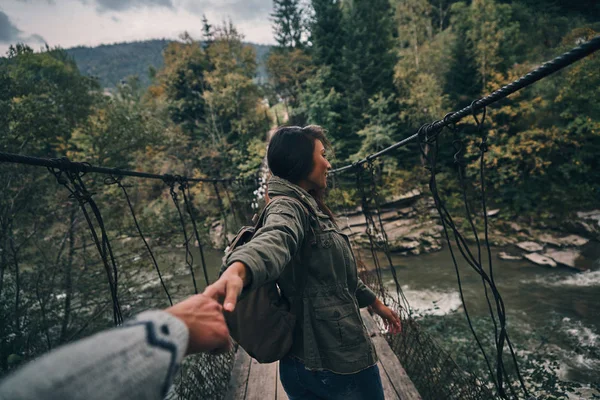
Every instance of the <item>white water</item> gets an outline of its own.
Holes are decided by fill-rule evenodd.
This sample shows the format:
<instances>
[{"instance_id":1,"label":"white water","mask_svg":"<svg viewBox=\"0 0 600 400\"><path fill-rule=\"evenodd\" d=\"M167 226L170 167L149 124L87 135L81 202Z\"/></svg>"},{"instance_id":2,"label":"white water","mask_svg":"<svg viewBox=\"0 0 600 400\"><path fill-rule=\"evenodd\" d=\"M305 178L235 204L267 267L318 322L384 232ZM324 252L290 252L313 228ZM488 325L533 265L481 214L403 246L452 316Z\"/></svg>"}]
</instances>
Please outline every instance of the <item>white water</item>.
<instances>
[{"instance_id":1,"label":"white water","mask_svg":"<svg viewBox=\"0 0 600 400\"><path fill-rule=\"evenodd\" d=\"M428 315L441 316L445 315L457 310L461 307L461 302L459 292L455 291L445 291L433 289L418 290L412 289L406 284L402 290L412 309L417 315L422 316ZM390 286L390 292L394 293L393 284L393 280L387 284Z\"/></svg>"},{"instance_id":2,"label":"white water","mask_svg":"<svg viewBox=\"0 0 600 400\"><path fill-rule=\"evenodd\" d=\"M544 286L565 286L588 287L600 287L600 270L590 270L582 272L570 276L558 275L540 275L533 279L527 280L522 280L521 283L526 284L532 283Z\"/></svg>"},{"instance_id":3,"label":"white water","mask_svg":"<svg viewBox=\"0 0 600 400\"><path fill-rule=\"evenodd\" d=\"M594 347L600 344L599 341L600 335L588 327L583 325L579 320L574 322L569 318L563 318L562 323L564 331L569 335L576 338L580 346Z\"/></svg>"}]
</instances>

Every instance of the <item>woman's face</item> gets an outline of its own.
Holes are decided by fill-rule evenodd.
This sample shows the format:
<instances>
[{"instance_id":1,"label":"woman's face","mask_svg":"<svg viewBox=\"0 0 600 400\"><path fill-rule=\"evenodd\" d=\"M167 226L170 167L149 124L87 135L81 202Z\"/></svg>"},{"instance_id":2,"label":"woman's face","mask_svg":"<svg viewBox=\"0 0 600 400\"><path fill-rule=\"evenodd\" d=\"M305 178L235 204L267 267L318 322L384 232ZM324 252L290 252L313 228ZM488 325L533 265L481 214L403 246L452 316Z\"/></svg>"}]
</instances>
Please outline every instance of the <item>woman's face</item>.
<instances>
[{"instance_id":1,"label":"woman's face","mask_svg":"<svg viewBox=\"0 0 600 400\"><path fill-rule=\"evenodd\" d=\"M310 174L306 180L316 189L325 189L327 186L327 173L330 168L331 170L331 165L328 161L326 151L323 144L320 140L315 140L315 144L313 154L313 161L314 167Z\"/></svg>"}]
</instances>

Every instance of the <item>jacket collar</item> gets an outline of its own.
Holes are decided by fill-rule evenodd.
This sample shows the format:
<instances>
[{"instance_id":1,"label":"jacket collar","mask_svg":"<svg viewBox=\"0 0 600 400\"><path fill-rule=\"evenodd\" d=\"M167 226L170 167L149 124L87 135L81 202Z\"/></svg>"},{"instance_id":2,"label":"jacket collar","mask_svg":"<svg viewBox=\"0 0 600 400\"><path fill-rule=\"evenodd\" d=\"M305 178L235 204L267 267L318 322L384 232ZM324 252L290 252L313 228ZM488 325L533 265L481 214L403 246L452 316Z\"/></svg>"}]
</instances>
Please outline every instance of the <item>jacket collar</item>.
<instances>
[{"instance_id":1,"label":"jacket collar","mask_svg":"<svg viewBox=\"0 0 600 400\"><path fill-rule=\"evenodd\" d=\"M287 196L296 198L311 208L314 214L322 218L328 218L328 216L320 210L314 198L304 189L284 179L272 175L268 182L268 194L270 198L278 196Z\"/></svg>"}]
</instances>

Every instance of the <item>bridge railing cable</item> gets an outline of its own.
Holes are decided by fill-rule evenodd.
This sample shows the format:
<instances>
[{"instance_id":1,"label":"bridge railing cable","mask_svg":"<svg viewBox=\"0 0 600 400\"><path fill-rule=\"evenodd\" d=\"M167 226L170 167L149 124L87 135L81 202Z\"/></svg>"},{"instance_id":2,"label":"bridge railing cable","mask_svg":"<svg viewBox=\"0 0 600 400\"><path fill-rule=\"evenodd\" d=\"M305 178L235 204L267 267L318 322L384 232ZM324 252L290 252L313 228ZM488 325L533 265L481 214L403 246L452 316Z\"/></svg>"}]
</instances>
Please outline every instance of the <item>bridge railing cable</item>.
<instances>
[{"instance_id":1,"label":"bridge railing cable","mask_svg":"<svg viewBox=\"0 0 600 400\"><path fill-rule=\"evenodd\" d=\"M56 159L35 157L3 152L0 152L0 162L6 162L36 166L41 166L49 168L53 168L81 173L98 173L108 175L113 177L122 176L126 176L167 181L178 179L182 179L188 182L205 182L212 183L221 182L230 183L243 181L243 179L230 177L202 178L196 178L177 176L166 174L155 174L151 173L117 168L113 168L94 166L88 163L76 162L72 161L65 157Z\"/></svg>"}]
</instances>

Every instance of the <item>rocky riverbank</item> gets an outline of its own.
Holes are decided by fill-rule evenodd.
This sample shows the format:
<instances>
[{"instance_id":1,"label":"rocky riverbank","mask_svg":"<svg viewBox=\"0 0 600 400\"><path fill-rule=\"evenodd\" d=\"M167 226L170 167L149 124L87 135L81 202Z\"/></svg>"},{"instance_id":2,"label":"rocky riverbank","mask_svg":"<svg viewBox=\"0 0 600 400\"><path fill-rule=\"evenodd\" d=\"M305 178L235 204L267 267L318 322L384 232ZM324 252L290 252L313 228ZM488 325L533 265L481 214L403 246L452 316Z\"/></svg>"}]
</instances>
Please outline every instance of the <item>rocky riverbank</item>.
<instances>
[{"instance_id":1,"label":"rocky riverbank","mask_svg":"<svg viewBox=\"0 0 600 400\"><path fill-rule=\"evenodd\" d=\"M488 231L490 244L495 247L500 247L504 250L497 255L504 260L518 260L525 259L534 264L551 267L564 266L580 270L590 269L590 265L581 262L582 251L587 246L600 243L600 210L577 212L573 219L565 221L546 220L542 221L508 221L502 218L500 209L488 209ZM391 251L401 255L412 256L441 250L445 240L442 226L433 199L418 188L381 204L381 219L388 238ZM362 247L369 246L365 218L360 207L338 215L338 224L354 243ZM475 237L467 219L457 213L453 213L453 221L470 244L475 242ZM224 248L223 228L221 220L215 220L211 226L210 238L214 248ZM480 241L484 239L483 215L475 215L474 219ZM228 233L228 242L233 238L233 233Z\"/></svg>"},{"instance_id":2,"label":"rocky riverbank","mask_svg":"<svg viewBox=\"0 0 600 400\"><path fill-rule=\"evenodd\" d=\"M591 266L579 263L584 246L600 242L600 210L577 212L572 220L557 222L526 222L502 220L499 209L490 209L488 213L489 235L490 244L505 249L497 255L504 260L517 260L526 259L535 264L552 267L561 266L584 270ZM444 239L444 234L433 199L416 189L410 192L392 199L381 206L381 219L392 251L402 255L417 255L441 250ZM365 220L360 207L339 217L339 224L355 243L361 246L369 246ZM455 224L470 243L475 243L475 238L467 220L458 216L452 216ZM481 215L474 217L480 240L483 240L483 219Z\"/></svg>"}]
</instances>

